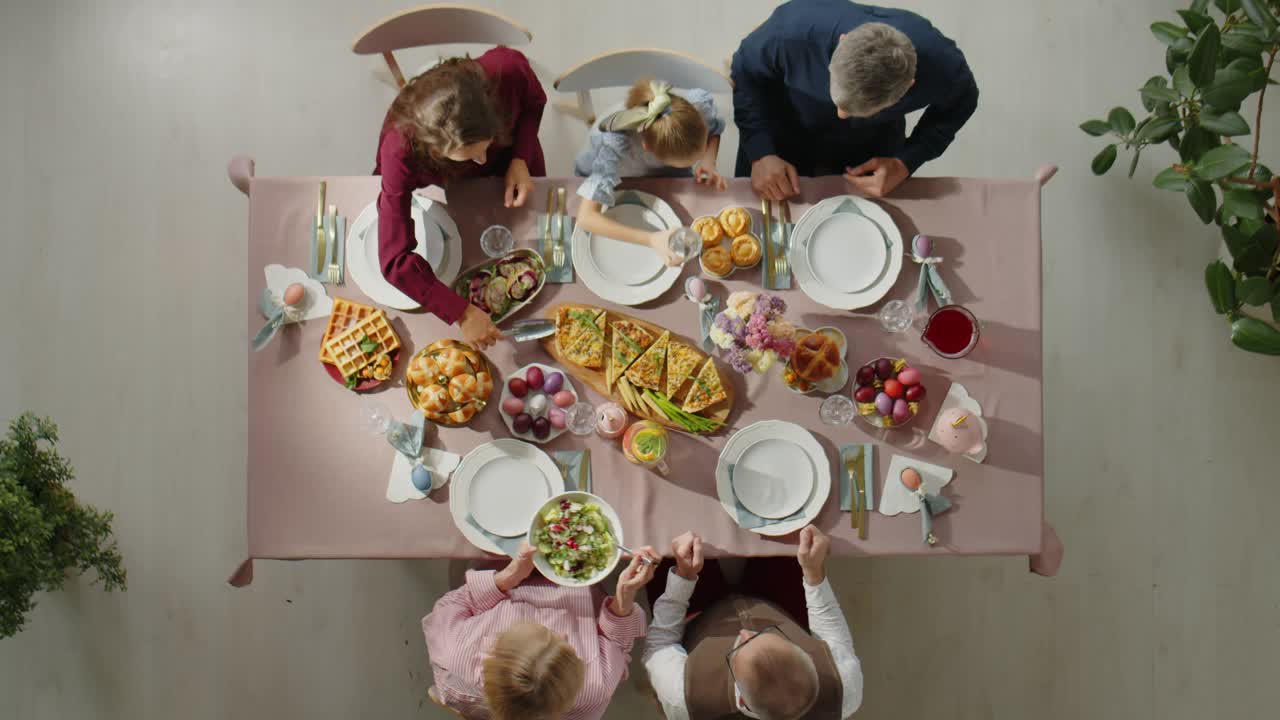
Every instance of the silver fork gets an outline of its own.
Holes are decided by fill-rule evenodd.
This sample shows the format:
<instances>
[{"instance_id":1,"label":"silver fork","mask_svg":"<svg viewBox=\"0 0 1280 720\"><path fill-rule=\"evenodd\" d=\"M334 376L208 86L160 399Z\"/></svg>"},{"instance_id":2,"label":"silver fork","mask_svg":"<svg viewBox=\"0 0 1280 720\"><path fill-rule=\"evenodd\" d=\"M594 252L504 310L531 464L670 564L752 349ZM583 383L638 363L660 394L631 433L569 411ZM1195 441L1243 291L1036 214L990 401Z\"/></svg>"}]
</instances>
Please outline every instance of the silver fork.
<instances>
[{"instance_id":1,"label":"silver fork","mask_svg":"<svg viewBox=\"0 0 1280 720\"><path fill-rule=\"evenodd\" d=\"M562 187L557 189L557 201L556 216L557 220L555 233L553 239L553 266L557 269L562 268L565 262L565 258L563 245L564 223L564 215L566 208L566 189Z\"/></svg>"}]
</instances>

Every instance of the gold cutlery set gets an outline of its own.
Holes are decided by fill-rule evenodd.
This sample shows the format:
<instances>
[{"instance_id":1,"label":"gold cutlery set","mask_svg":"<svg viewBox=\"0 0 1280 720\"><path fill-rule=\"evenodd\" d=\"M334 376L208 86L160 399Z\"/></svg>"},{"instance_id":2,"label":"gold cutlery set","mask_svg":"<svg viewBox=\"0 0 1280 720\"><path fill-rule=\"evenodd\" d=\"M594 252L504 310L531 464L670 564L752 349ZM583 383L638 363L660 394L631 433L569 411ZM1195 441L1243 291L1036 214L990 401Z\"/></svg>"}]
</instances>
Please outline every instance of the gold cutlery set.
<instances>
[{"instance_id":1,"label":"gold cutlery set","mask_svg":"<svg viewBox=\"0 0 1280 720\"><path fill-rule=\"evenodd\" d=\"M763 224L764 267L766 289L783 289L778 287L779 278L783 278L789 288L789 265L787 256L790 243L791 222L789 204L786 200L779 201L778 244L774 243L772 200L761 199L761 209Z\"/></svg>"},{"instance_id":2,"label":"gold cutlery set","mask_svg":"<svg viewBox=\"0 0 1280 720\"><path fill-rule=\"evenodd\" d=\"M558 188L548 187L546 221L543 234L543 257L550 260L551 270L558 271L564 268L567 259L564 246L564 239L566 227L566 190L563 186Z\"/></svg>"},{"instance_id":3,"label":"gold cutlery set","mask_svg":"<svg viewBox=\"0 0 1280 720\"><path fill-rule=\"evenodd\" d=\"M338 217L336 205L326 204L327 182L322 180L319 184L317 206L313 230L314 266L308 272L314 279L334 285L342 285L345 281L345 218Z\"/></svg>"}]
</instances>

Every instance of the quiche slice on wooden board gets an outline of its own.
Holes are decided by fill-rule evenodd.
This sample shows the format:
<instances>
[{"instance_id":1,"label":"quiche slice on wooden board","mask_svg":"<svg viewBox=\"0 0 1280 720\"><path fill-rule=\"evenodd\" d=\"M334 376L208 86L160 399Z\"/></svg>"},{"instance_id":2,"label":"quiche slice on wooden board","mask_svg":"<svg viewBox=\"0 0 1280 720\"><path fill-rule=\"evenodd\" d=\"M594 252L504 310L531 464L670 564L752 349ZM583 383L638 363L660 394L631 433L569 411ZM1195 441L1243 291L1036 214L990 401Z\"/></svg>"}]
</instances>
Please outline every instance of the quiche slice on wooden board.
<instances>
[{"instance_id":1,"label":"quiche slice on wooden board","mask_svg":"<svg viewBox=\"0 0 1280 720\"><path fill-rule=\"evenodd\" d=\"M611 355L606 376L607 385L611 390L616 381L655 341L655 336L636 323L626 320L619 320L610 324L611 336Z\"/></svg>"},{"instance_id":2,"label":"quiche slice on wooden board","mask_svg":"<svg viewBox=\"0 0 1280 720\"><path fill-rule=\"evenodd\" d=\"M685 412L696 413L722 400L727 399L727 395L720 377L712 358L708 358L695 378L682 408Z\"/></svg>"},{"instance_id":3,"label":"quiche slice on wooden board","mask_svg":"<svg viewBox=\"0 0 1280 720\"><path fill-rule=\"evenodd\" d=\"M658 391L663 389L662 382L664 371L666 367L667 355L670 339L670 332L666 331L629 367L624 376L635 386L652 389Z\"/></svg>"},{"instance_id":4,"label":"quiche slice on wooden board","mask_svg":"<svg viewBox=\"0 0 1280 720\"><path fill-rule=\"evenodd\" d=\"M677 394L703 361L705 356L694 348L686 344L674 340L669 343L667 366L667 374L665 394L674 401Z\"/></svg>"}]
</instances>

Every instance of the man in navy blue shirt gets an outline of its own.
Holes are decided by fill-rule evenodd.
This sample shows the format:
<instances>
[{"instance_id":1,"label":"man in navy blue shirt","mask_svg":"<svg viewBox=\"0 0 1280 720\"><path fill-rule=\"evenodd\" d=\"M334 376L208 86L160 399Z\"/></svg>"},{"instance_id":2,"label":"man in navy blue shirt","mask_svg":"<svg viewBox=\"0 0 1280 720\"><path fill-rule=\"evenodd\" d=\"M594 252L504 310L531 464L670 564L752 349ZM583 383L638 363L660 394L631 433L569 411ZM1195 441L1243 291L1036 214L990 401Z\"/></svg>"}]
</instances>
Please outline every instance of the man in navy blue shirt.
<instances>
[{"instance_id":1,"label":"man in navy blue shirt","mask_svg":"<svg viewBox=\"0 0 1280 720\"><path fill-rule=\"evenodd\" d=\"M869 6L842 0L793 0L778 7L765 22L744 39L732 59L735 119L740 131L736 176L751 176L753 189L761 196L775 201L799 194L797 176L844 174L855 190L875 198L889 193L924 163L941 155L976 109L979 90L961 51L925 19L906 11ZM905 136L905 114L926 109L909 138Z\"/></svg>"}]
</instances>

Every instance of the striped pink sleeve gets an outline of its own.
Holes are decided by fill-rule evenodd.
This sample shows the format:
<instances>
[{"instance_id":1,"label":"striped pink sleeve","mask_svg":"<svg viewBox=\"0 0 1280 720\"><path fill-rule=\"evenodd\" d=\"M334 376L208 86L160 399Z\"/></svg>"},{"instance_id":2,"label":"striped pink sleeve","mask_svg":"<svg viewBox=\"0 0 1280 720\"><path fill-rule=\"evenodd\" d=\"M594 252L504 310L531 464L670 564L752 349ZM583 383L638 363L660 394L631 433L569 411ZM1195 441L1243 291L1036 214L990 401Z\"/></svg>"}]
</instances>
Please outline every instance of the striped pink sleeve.
<instances>
[{"instance_id":1,"label":"striped pink sleeve","mask_svg":"<svg viewBox=\"0 0 1280 720\"><path fill-rule=\"evenodd\" d=\"M607 598L601 605L598 615L598 625L601 636L614 646L624 655L629 655L633 644L635 640L645 636L647 629L647 620L644 610L638 605L634 605L631 614L624 617L615 614L612 609L613 598Z\"/></svg>"},{"instance_id":2,"label":"striped pink sleeve","mask_svg":"<svg viewBox=\"0 0 1280 720\"><path fill-rule=\"evenodd\" d=\"M437 663L449 656L452 644L452 636L459 628L457 624L461 621L492 609L506 597L497 587L494 579L495 571L468 571L464 586L445 594L436 603L431 613L423 618L422 626L429 654Z\"/></svg>"}]
</instances>

